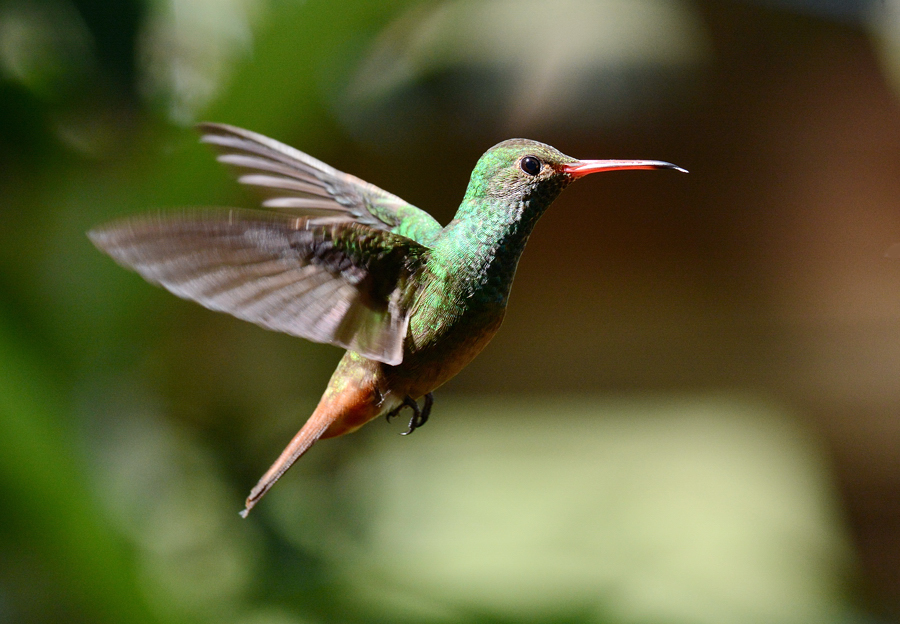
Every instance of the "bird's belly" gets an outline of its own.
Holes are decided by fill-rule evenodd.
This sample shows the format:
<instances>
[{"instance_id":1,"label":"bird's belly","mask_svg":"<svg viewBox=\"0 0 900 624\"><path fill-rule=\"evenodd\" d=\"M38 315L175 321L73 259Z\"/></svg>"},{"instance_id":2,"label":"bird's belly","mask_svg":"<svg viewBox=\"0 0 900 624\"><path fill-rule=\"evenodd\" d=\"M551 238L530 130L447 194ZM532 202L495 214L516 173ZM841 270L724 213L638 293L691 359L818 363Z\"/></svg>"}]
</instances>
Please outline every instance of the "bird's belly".
<instances>
[{"instance_id":1,"label":"bird's belly","mask_svg":"<svg viewBox=\"0 0 900 624\"><path fill-rule=\"evenodd\" d=\"M481 352L500 327L504 314L504 308L498 307L467 315L462 322L455 323L442 332L439 338L413 349L408 349L401 364L393 367L386 367L386 377L391 380L390 386L395 389L403 387L406 395L417 398L434 390L456 375Z\"/></svg>"}]
</instances>

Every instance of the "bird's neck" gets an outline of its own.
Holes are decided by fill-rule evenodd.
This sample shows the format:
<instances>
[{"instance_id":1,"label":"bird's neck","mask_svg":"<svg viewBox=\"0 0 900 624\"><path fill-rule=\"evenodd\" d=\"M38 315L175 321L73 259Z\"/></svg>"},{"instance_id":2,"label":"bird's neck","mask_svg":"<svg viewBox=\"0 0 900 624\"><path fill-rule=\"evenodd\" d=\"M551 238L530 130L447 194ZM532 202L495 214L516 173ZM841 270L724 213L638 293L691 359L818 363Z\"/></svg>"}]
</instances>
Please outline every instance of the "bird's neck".
<instances>
[{"instance_id":1,"label":"bird's neck","mask_svg":"<svg viewBox=\"0 0 900 624\"><path fill-rule=\"evenodd\" d=\"M490 204L480 199L465 199L452 223L447 225L433 250L433 257L441 265L444 276L461 295L473 303L485 303L505 305L521 254L536 222L544 210L527 202L510 202L498 199Z\"/></svg>"}]
</instances>

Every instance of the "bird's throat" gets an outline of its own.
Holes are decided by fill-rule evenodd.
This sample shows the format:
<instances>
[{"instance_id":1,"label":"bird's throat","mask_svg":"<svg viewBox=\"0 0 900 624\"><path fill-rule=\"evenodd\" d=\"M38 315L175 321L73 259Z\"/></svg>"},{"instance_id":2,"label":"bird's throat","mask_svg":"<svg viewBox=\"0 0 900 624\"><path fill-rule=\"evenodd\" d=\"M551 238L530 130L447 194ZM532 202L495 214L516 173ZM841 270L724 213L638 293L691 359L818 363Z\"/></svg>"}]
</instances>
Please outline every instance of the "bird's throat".
<instances>
[{"instance_id":1,"label":"bird's throat","mask_svg":"<svg viewBox=\"0 0 900 624\"><path fill-rule=\"evenodd\" d=\"M475 304L480 302L505 305L510 291L520 257L536 222L543 211L538 211L524 203L483 207L477 214L458 217L447 226L434 250L435 257L443 264L447 279L454 283L464 297Z\"/></svg>"}]
</instances>

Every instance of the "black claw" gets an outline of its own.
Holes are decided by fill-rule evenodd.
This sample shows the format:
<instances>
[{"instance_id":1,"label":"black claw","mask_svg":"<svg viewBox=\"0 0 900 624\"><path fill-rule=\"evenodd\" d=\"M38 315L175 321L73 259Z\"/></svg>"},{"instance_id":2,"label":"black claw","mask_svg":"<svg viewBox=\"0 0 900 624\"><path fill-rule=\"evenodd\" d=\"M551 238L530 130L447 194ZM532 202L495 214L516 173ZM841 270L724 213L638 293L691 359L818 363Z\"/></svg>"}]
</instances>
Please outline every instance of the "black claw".
<instances>
[{"instance_id":1,"label":"black claw","mask_svg":"<svg viewBox=\"0 0 900 624\"><path fill-rule=\"evenodd\" d=\"M414 431L419 425L418 423L421 417L421 412L417 403L408 396L404 400L404 405L408 405L413 410L413 414L410 419L407 431L400 434L402 435L408 435Z\"/></svg>"},{"instance_id":2,"label":"black claw","mask_svg":"<svg viewBox=\"0 0 900 624\"><path fill-rule=\"evenodd\" d=\"M407 431L401 433L401 435L408 435L421 426L428 420L433 403L433 397L432 393L428 393L425 398L423 407L420 409L417 403L411 397L407 396L404 398L403 403L386 414L386 419L389 423L391 418L397 415L404 407L412 408L413 414L409 422Z\"/></svg>"},{"instance_id":3,"label":"black claw","mask_svg":"<svg viewBox=\"0 0 900 624\"><path fill-rule=\"evenodd\" d=\"M425 395L424 400L424 404L421 410L419 421L417 424L417 428L420 427L426 423L430 415L431 410L434 402L433 394L430 392Z\"/></svg>"},{"instance_id":4,"label":"black claw","mask_svg":"<svg viewBox=\"0 0 900 624\"><path fill-rule=\"evenodd\" d=\"M386 420L390 423L391 419L398 414L405 407L411 407L415 413L419 411L418 405L408 395L404 399L403 403L386 414Z\"/></svg>"},{"instance_id":5,"label":"black claw","mask_svg":"<svg viewBox=\"0 0 900 624\"><path fill-rule=\"evenodd\" d=\"M418 428L425 424L428 420L433 403L433 393L429 393L425 395L424 404L420 411L417 404L414 413L409 422L409 429L401 435L408 435Z\"/></svg>"}]
</instances>

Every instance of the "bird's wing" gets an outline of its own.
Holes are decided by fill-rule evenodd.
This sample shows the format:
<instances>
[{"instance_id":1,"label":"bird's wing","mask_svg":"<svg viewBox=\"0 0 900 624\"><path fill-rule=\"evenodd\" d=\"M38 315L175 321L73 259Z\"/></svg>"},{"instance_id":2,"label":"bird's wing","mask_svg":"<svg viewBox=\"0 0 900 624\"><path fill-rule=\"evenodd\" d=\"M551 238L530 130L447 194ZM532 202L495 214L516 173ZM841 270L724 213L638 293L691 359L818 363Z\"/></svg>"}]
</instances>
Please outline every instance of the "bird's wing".
<instances>
[{"instance_id":1,"label":"bird's wing","mask_svg":"<svg viewBox=\"0 0 900 624\"><path fill-rule=\"evenodd\" d=\"M94 244L124 266L181 297L268 328L315 341L337 345L393 366L401 362L413 294L412 278L421 265L425 247L405 237L348 220L325 217L294 216L277 212L209 208L183 212L122 220L91 231L89 235Z\"/></svg>"},{"instance_id":2,"label":"bird's wing","mask_svg":"<svg viewBox=\"0 0 900 624\"><path fill-rule=\"evenodd\" d=\"M217 160L238 169L240 182L260 189L266 198L262 206L298 214L339 216L378 229L402 235L428 247L441 230L441 226L432 216L398 197L356 177L342 172L298 150L257 133L224 124L202 123L197 126L202 134L201 141L215 147L220 152Z\"/></svg>"}]
</instances>

